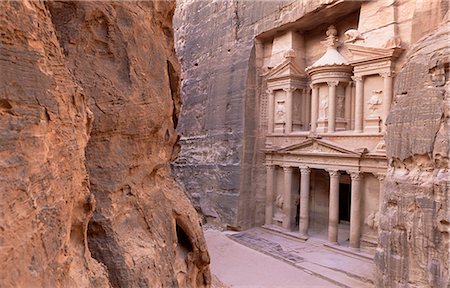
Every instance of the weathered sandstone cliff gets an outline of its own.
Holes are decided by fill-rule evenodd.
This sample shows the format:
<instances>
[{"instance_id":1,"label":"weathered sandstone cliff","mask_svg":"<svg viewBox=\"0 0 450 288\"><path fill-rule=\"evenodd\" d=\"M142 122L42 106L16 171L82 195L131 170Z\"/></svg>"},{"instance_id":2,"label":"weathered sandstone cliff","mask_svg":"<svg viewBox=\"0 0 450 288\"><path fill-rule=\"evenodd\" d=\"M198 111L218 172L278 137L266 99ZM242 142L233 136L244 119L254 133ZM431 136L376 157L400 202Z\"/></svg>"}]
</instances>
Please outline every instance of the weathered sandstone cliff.
<instances>
[{"instance_id":1,"label":"weathered sandstone cliff","mask_svg":"<svg viewBox=\"0 0 450 288\"><path fill-rule=\"evenodd\" d=\"M258 191L265 191L264 145L265 128L260 120L260 89L259 77L256 72L262 59L256 58L258 45L255 41L255 37L266 31L291 23L305 15L323 8L328 4L340 1L299 1L295 0L277 1L205 1L184 0L179 1L174 22L177 52L181 59L183 80L182 95L184 104L178 129L182 135L180 156L173 164L176 177L190 195L197 209L212 222L221 225L228 225L245 228L263 224L265 199ZM320 18L312 16L309 21L320 22Z\"/></svg>"},{"instance_id":2,"label":"weathered sandstone cliff","mask_svg":"<svg viewBox=\"0 0 450 288\"><path fill-rule=\"evenodd\" d=\"M177 156L177 134L175 130L180 109L179 88L179 67L174 53L171 20L175 6L173 2L47 2L1 2L0 29L1 33L0 132L0 177L2 185L0 189L0 281L3 287L162 287L202 287L210 285L209 258L196 212L170 174L169 162Z\"/></svg>"},{"instance_id":3,"label":"weathered sandstone cliff","mask_svg":"<svg viewBox=\"0 0 450 288\"><path fill-rule=\"evenodd\" d=\"M395 102L387 122L387 133L386 137L387 149L390 165L385 184L385 194L380 225L379 246L376 257L379 287L446 287L450 286L449 263L450 179L449 169L450 111L450 83L449 78L450 48L449 44L450 34L450 24L448 21L437 29L421 38L411 50L407 62L397 77L395 91Z\"/></svg>"}]
</instances>

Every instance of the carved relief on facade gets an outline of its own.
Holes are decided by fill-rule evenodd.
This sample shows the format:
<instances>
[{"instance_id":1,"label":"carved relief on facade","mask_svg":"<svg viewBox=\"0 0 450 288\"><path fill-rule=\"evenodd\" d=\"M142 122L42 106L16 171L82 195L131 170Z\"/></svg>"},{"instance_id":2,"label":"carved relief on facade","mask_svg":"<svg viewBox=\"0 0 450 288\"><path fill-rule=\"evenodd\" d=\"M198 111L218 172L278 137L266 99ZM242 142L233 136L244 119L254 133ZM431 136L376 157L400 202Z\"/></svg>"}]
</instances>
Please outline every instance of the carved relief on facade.
<instances>
[{"instance_id":1,"label":"carved relief on facade","mask_svg":"<svg viewBox=\"0 0 450 288\"><path fill-rule=\"evenodd\" d=\"M277 101L275 109L275 122L278 123L284 123L285 121L285 116L286 112L285 101Z\"/></svg>"},{"instance_id":2,"label":"carved relief on facade","mask_svg":"<svg viewBox=\"0 0 450 288\"><path fill-rule=\"evenodd\" d=\"M377 116L377 113L381 107L382 101L382 90L372 90L372 94L368 101L368 106L370 113L369 117L370 116Z\"/></svg>"},{"instance_id":3,"label":"carved relief on facade","mask_svg":"<svg viewBox=\"0 0 450 288\"><path fill-rule=\"evenodd\" d=\"M379 212L377 211L372 211L367 217L365 220L365 224L366 224L373 230L377 231L379 226Z\"/></svg>"},{"instance_id":4,"label":"carved relief on facade","mask_svg":"<svg viewBox=\"0 0 450 288\"><path fill-rule=\"evenodd\" d=\"M344 33L345 37L345 43L353 43L359 40L363 40L365 39L358 30L354 29L349 29Z\"/></svg>"},{"instance_id":5,"label":"carved relief on facade","mask_svg":"<svg viewBox=\"0 0 450 288\"><path fill-rule=\"evenodd\" d=\"M328 95L321 95L320 100L319 115L319 119L327 119L328 111Z\"/></svg>"},{"instance_id":6,"label":"carved relief on facade","mask_svg":"<svg viewBox=\"0 0 450 288\"><path fill-rule=\"evenodd\" d=\"M343 94L339 94L337 95L336 108L336 117L340 118L344 118L345 112L345 95Z\"/></svg>"}]
</instances>

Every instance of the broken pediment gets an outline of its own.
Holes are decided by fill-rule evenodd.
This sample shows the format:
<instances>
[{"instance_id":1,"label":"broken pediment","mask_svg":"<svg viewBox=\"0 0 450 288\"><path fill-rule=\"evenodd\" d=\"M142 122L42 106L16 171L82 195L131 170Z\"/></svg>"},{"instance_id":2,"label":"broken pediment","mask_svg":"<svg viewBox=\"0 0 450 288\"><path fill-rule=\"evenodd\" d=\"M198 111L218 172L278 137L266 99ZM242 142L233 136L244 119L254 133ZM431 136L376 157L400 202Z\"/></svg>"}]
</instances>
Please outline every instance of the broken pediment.
<instances>
[{"instance_id":1,"label":"broken pediment","mask_svg":"<svg viewBox=\"0 0 450 288\"><path fill-rule=\"evenodd\" d=\"M399 56L403 49L399 48L382 48L368 47L352 44L346 44L346 48L351 52L352 58L350 62L352 64L371 60L386 59L392 60Z\"/></svg>"},{"instance_id":2,"label":"broken pediment","mask_svg":"<svg viewBox=\"0 0 450 288\"><path fill-rule=\"evenodd\" d=\"M348 157L361 157L362 153L350 150L339 146L331 142L318 139L309 139L305 141L297 144L296 144L285 147L280 149L276 151L277 153L298 154L308 154L312 153L317 154L317 153L329 155L338 155L343 157L347 156Z\"/></svg>"},{"instance_id":3,"label":"broken pediment","mask_svg":"<svg viewBox=\"0 0 450 288\"><path fill-rule=\"evenodd\" d=\"M294 58L288 58L279 65L271 69L271 70L267 75L267 77L268 81L272 81L284 78L293 77L304 77L305 73L301 70L299 66L293 59Z\"/></svg>"}]
</instances>

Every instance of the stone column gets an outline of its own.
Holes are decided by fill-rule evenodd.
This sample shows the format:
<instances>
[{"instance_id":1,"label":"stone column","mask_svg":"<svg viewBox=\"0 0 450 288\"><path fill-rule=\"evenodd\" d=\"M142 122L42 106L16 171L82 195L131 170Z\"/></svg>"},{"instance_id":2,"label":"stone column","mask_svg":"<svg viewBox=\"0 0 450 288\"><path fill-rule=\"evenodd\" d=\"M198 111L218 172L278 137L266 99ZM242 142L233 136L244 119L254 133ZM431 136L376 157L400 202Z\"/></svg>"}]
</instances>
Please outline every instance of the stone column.
<instances>
[{"instance_id":1,"label":"stone column","mask_svg":"<svg viewBox=\"0 0 450 288\"><path fill-rule=\"evenodd\" d=\"M299 222L299 230L300 234L304 236L308 236L309 220L309 206L310 184L310 168L306 167L299 167L301 175L300 194L300 209L299 213L300 217Z\"/></svg>"},{"instance_id":2,"label":"stone column","mask_svg":"<svg viewBox=\"0 0 450 288\"><path fill-rule=\"evenodd\" d=\"M273 214L274 192L275 167L274 165L267 165L266 168L266 197L265 218L265 225L270 225L272 224Z\"/></svg>"},{"instance_id":3,"label":"stone column","mask_svg":"<svg viewBox=\"0 0 450 288\"><path fill-rule=\"evenodd\" d=\"M319 101L319 89L318 85L313 85L312 83L310 86L312 90L311 101L311 131L316 133L318 115Z\"/></svg>"},{"instance_id":4,"label":"stone column","mask_svg":"<svg viewBox=\"0 0 450 288\"><path fill-rule=\"evenodd\" d=\"M385 131L385 123L391 107L393 92L393 77L392 72L389 72L380 74L383 77L384 81L383 95L382 106L382 119L383 123L382 127L382 131Z\"/></svg>"},{"instance_id":5,"label":"stone column","mask_svg":"<svg viewBox=\"0 0 450 288\"><path fill-rule=\"evenodd\" d=\"M386 175L382 174L377 174L375 175L379 181L379 211L377 212L382 213L382 210L384 198L384 180Z\"/></svg>"},{"instance_id":6,"label":"stone column","mask_svg":"<svg viewBox=\"0 0 450 288\"><path fill-rule=\"evenodd\" d=\"M284 198L283 209L284 218L283 221L283 228L290 230L292 229L292 222L293 218L292 215L295 210L293 207L292 182L293 167L283 167L284 173L284 195L283 200Z\"/></svg>"},{"instance_id":7,"label":"stone column","mask_svg":"<svg viewBox=\"0 0 450 288\"><path fill-rule=\"evenodd\" d=\"M361 183L361 174L358 172L350 172L351 180L351 196L350 231L350 248L358 249L360 247L361 225L361 187L360 189Z\"/></svg>"},{"instance_id":8,"label":"stone column","mask_svg":"<svg viewBox=\"0 0 450 288\"><path fill-rule=\"evenodd\" d=\"M286 103L285 101L286 109L286 119L285 134L290 134L292 131L292 116L293 106L292 108L293 102L293 93L295 90L295 88L284 88L286 89L282 89L286 92Z\"/></svg>"},{"instance_id":9,"label":"stone column","mask_svg":"<svg viewBox=\"0 0 450 288\"><path fill-rule=\"evenodd\" d=\"M267 90L268 98L268 103L267 107L268 111L268 133L270 134L274 132L274 103L275 99L273 90Z\"/></svg>"},{"instance_id":10,"label":"stone column","mask_svg":"<svg viewBox=\"0 0 450 288\"><path fill-rule=\"evenodd\" d=\"M329 88L328 101L328 127L327 132L334 132L335 130L336 116L336 86L338 85L339 81L328 81L327 83Z\"/></svg>"},{"instance_id":11,"label":"stone column","mask_svg":"<svg viewBox=\"0 0 450 288\"><path fill-rule=\"evenodd\" d=\"M351 102L352 82L349 82L347 86L345 88L345 113L346 129L349 130L351 129Z\"/></svg>"},{"instance_id":12,"label":"stone column","mask_svg":"<svg viewBox=\"0 0 450 288\"><path fill-rule=\"evenodd\" d=\"M329 208L329 217L328 236L328 240L332 243L337 244L338 236L339 209L339 182L340 172L336 170L331 170L327 172L329 172L330 178L330 185Z\"/></svg>"},{"instance_id":13,"label":"stone column","mask_svg":"<svg viewBox=\"0 0 450 288\"><path fill-rule=\"evenodd\" d=\"M355 89L356 87L355 96L355 132L362 133L363 131L363 124L364 102L364 91L363 80L361 76L355 76L351 78L355 81Z\"/></svg>"}]
</instances>

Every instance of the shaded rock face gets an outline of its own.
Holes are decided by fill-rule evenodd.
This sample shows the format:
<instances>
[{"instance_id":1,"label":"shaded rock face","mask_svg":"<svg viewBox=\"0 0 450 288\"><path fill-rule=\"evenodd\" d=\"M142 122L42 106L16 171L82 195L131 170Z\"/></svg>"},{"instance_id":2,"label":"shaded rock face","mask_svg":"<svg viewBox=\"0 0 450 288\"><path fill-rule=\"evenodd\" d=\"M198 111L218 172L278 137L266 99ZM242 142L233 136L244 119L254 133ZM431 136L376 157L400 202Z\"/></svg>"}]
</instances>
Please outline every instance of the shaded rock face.
<instances>
[{"instance_id":1,"label":"shaded rock face","mask_svg":"<svg viewBox=\"0 0 450 288\"><path fill-rule=\"evenodd\" d=\"M257 62L262 60L256 58L255 37L263 32L296 20L304 15L334 1L202 1L184 0L179 1L174 22L177 52L181 59L183 80L182 95L184 104L180 118L180 124L177 129L182 135L180 157L173 163L173 169L177 179L186 189L198 211L207 218L208 222L222 226L230 225L240 229L263 224L265 201L264 195L256 193L265 189L264 140L266 128L260 120L262 112L259 98L261 86Z\"/></svg>"},{"instance_id":2,"label":"shaded rock face","mask_svg":"<svg viewBox=\"0 0 450 288\"><path fill-rule=\"evenodd\" d=\"M171 176L169 162L176 157L178 149L176 127L180 108L178 63L174 54L171 21L175 6L173 2L23 2L1 3L1 42L2 80L0 84L1 181L6 184L1 188L0 227L1 263L0 282L6 287L161 287L204 287L210 284L209 258L198 218L189 201Z\"/></svg>"},{"instance_id":3,"label":"shaded rock face","mask_svg":"<svg viewBox=\"0 0 450 288\"><path fill-rule=\"evenodd\" d=\"M1 198L0 205L0 281L2 287L69 287L94 285L101 287L109 287L105 269L91 257L87 248L86 231L95 206L95 201L89 190L89 182L85 164L85 149L92 126L92 114L87 107L86 96L68 69L47 9L42 2L1 2L0 32L1 36L0 57L1 61L0 102L0 194Z\"/></svg>"},{"instance_id":4,"label":"shaded rock face","mask_svg":"<svg viewBox=\"0 0 450 288\"><path fill-rule=\"evenodd\" d=\"M390 165L385 184L385 196L380 224L379 245L375 260L378 268L378 286L387 287L446 287L450 284L449 273L449 233L450 211L449 192L450 182L449 165L450 83L449 78L450 48L448 44L450 26L448 21L438 29L422 38L411 50L407 61L396 80L394 105L388 119L386 142Z\"/></svg>"}]
</instances>

